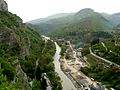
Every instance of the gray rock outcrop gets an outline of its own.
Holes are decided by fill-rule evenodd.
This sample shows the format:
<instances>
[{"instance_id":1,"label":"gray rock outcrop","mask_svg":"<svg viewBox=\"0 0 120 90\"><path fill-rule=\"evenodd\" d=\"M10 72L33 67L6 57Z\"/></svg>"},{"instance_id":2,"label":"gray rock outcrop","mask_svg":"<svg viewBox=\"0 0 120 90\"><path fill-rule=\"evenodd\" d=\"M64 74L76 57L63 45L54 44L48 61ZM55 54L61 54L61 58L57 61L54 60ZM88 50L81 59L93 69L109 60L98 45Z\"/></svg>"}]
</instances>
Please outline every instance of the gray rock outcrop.
<instances>
[{"instance_id":1,"label":"gray rock outcrop","mask_svg":"<svg viewBox=\"0 0 120 90\"><path fill-rule=\"evenodd\" d=\"M8 11L8 3L7 5L6 1L2 0L0 0L0 11Z\"/></svg>"}]
</instances>

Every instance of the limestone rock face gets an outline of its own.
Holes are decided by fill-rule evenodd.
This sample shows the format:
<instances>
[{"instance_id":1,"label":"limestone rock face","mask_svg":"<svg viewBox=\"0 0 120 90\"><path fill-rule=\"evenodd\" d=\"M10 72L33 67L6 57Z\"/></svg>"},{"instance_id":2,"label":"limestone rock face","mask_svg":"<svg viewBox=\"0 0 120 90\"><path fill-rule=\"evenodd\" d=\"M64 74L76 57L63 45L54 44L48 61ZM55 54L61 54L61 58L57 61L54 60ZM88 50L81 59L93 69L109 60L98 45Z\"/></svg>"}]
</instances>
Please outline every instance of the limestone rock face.
<instances>
[{"instance_id":1,"label":"limestone rock face","mask_svg":"<svg viewBox=\"0 0 120 90\"><path fill-rule=\"evenodd\" d=\"M8 11L8 5L4 0L0 0L0 11Z\"/></svg>"}]
</instances>

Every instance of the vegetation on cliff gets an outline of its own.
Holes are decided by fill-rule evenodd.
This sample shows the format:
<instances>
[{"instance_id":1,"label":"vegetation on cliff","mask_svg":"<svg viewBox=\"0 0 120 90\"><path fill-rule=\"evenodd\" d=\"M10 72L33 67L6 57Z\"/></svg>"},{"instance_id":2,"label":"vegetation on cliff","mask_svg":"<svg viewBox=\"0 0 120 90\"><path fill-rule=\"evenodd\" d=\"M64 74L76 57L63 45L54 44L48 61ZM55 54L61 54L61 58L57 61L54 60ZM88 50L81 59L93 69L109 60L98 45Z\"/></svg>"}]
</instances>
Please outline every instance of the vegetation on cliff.
<instances>
[{"instance_id":1,"label":"vegetation on cliff","mask_svg":"<svg viewBox=\"0 0 120 90\"><path fill-rule=\"evenodd\" d=\"M50 41L45 42L39 34L35 32L31 29L26 26L18 16L11 13L7 11L0 11L0 79L0 89L13 90L37 90L45 90L46 86L46 81L44 78L44 74L45 72L50 81L50 84L53 90L61 90L61 88L62 88L60 79L54 70L53 57L55 53L55 47L54 43L49 40ZM33 82L32 86L28 83Z\"/></svg>"}]
</instances>

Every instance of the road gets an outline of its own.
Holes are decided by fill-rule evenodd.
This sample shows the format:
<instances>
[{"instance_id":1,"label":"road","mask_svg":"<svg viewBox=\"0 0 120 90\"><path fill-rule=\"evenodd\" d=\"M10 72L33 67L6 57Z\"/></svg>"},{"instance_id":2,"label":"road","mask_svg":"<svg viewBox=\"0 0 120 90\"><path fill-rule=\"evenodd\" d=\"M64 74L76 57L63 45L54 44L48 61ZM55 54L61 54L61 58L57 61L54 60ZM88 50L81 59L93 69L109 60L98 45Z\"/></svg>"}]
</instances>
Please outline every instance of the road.
<instances>
[{"instance_id":1,"label":"road","mask_svg":"<svg viewBox=\"0 0 120 90\"><path fill-rule=\"evenodd\" d=\"M101 43L106 50L107 52L108 50L106 46L102 41Z\"/></svg>"},{"instance_id":2,"label":"road","mask_svg":"<svg viewBox=\"0 0 120 90\"><path fill-rule=\"evenodd\" d=\"M110 64L111 66L112 64L118 67L120 67L120 65L117 64L108 60L101 57L97 55L92 52L91 47L88 49L90 50L90 54L97 58L98 58Z\"/></svg>"},{"instance_id":3,"label":"road","mask_svg":"<svg viewBox=\"0 0 120 90\"><path fill-rule=\"evenodd\" d=\"M56 48L56 52L54 58L55 72L57 72L60 77L62 81L63 90L77 90L70 79L65 75L61 69L60 62L59 63L61 49L55 41Z\"/></svg>"},{"instance_id":4,"label":"road","mask_svg":"<svg viewBox=\"0 0 120 90\"><path fill-rule=\"evenodd\" d=\"M80 71L80 67L84 67L88 65L81 61L81 58L78 58L77 55L77 50L73 49L72 45L70 43L69 41L69 47L70 47L72 51L71 50L72 54L72 57L75 59L71 61L72 60L66 60L65 57L65 55L63 59L60 60L62 60L62 64L64 68L64 69L68 70L66 69L70 70L69 73L72 77L73 79L74 81L75 79L76 85L77 83L79 87L76 88L79 88L78 90L82 90L81 89L84 90L82 88L80 89L80 87L83 85L87 86L84 88L88 88L89 90L89 85L94 84L94 81L93 81L83 73ZM80 80L79 82L78 78L78 77L82 77L80 78L82 79L79 78ZM68 53L70 52L65 52ZM80 83L81 81L81 85Z\"/></svg>"}]
</instances>

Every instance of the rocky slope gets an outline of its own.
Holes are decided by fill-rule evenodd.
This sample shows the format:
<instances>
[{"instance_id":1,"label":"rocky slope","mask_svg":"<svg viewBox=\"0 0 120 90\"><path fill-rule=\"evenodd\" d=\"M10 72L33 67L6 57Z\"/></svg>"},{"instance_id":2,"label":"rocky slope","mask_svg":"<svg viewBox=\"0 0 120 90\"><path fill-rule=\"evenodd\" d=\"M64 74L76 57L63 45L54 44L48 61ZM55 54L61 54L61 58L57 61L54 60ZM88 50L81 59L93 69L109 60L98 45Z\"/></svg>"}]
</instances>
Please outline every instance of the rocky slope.
<instances>
[{"instance_id":1,"label":"rocky slope","mask_svg":"<svg viewBox=\"0 0 120 90\"><path fill-rule=\"evenodd\" d=\"M7 11L8 10L8 6L6 2L4 0L0 0L0 11Z\"/></svg>"},{"instance_id":2,"label":"rocky slope","mask_svg":"<svg viewBox=\"0 0 120 90\"><path fill-rule=\"evenodd\" d=\"M3 90L45 90L46 86L46 81L44 77L44 73L46 74L49 79L53 90L62 90L59 88L63 88L61 86L60 78L57 75L54 70L53 58L55 51L55 46L53 42L49 41L46 44L45 42L39 34L35 32L24 24L22 21L22 19L16 15L9 12L7 6L6 2L3 1L5 0L0 0L0 89ZM36 62L38 62L37 67L36 69ZM44 47L44 51L43 49Z\"/></svg>"}]
</instances>

